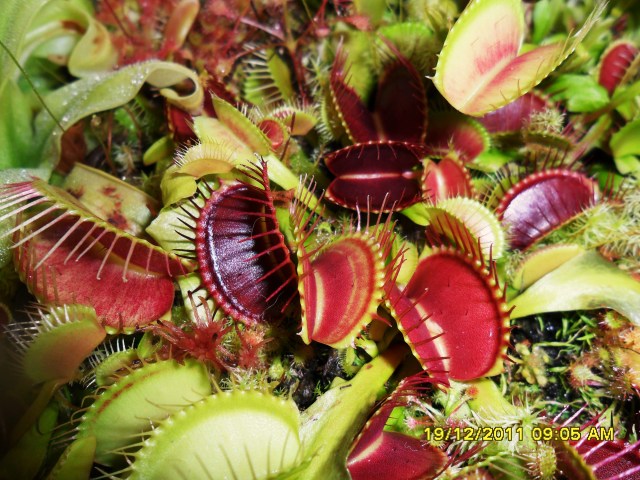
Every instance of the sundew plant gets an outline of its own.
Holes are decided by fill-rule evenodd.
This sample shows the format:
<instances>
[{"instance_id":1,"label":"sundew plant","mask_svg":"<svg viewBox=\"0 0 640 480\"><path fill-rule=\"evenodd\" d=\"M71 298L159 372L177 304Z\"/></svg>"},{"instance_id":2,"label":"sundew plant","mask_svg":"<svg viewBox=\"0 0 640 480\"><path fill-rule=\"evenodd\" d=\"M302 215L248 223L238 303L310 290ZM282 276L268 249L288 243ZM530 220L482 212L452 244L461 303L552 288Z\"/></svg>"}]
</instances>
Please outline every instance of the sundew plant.
<instances>
[{"instance_id":1,"label":"sundew plant","mask_svg":"<svg viewBox=\"0 0 640 480\"><path fill-rule=\"evenodd\" d=\"M640 11L635 0L196 0L1 0L0 13L0 479L351 479L640 480Z\"/></svg>"}]
</instances>

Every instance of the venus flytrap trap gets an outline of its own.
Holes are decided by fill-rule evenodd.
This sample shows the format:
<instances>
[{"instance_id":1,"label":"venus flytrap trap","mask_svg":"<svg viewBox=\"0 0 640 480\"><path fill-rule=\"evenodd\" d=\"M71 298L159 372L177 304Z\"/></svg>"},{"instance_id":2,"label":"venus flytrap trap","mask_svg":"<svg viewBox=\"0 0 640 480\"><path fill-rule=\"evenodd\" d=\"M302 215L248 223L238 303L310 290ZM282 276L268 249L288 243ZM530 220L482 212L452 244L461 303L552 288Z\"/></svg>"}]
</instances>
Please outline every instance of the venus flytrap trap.
<instances>
[{"instance_id":1,"label":"venus flytrap trap","mask_svg":"<svg viewBox=\"0 0 640 480\"><path fill-rule=\"evenodd\" d=\"M515 0L471 0L462 11L453 1L412 0L389 6L379 2L257 3L246 9L230 2L99 0L94 6L55 1L6 4L14 23L0 20L0 63L10 74L1 82L0 163L6 169L0 189L0 263L3 274L0 308L7 318L0 338L23 381L0 380L15 396L0 399L15 415L4 420L0 474L16 478L233 478L620 479L640 476L640 455L634 406L639 392L637 219L638 29L640 19L616 0L576 5L544 0L531 7Z\"/></svg>"},{"instance_id":2,"label":"venus flytrap trap","mask_svg":"<svg viewBox=\"0 0 640 480\"><path fill-rule=\"evenodd\" d=\"M413 353L424 368L438 379L468 380L500 373L507 346L509 330L508 325L509 311L499 287L496 268L493 260L487 265L483 259L466 248L472 240L470 235L466 241L458 240L459 249L442 245L433 244L430 254L422 259L407 286L402 290L392 284L388 294L388 305Z\"/></svg>"},{"instance_id":3,"label":"venus flytrap trap","mask_svg":"<svg viewBox=\"0 0 640 480\"><path fill-rule=\"evenodd\" d=\"M124 450L131 442L133 436L147 430L149 426L165 418L172 413L203 398L212 392L207 370L200 362L188 361L181 364L173 360L160 360L143 366L126 374L100 392L95 400L82 416L78 424L74 439L96 437L95 462L102 465L116 465L124 463ZM164 388L168 383L174 386L171 390Z\"/></svg>"},{"instance_id":4,"label":"venus flytrap trap","mask_svg":"<svg viewBox=\"0 0 640 480\"><path fill-rule=\"evenodd\" d=\"M497 207L496 212L500 220L507 228L507 234L512 248L524 250L556 228L569 221L596 202L598 194L597 185L592 181L579 173L568 170L554 169L532 174L514 185L504 196Z\"/></svg>"},{"instance_id":5,"label":"venus flytrap trap","mask_svg":"<svg viewBox=\"0 0 640 480\"><path fill-rule=\"evenodd\" d=\"M505 105L531 90L561 64L576 48L603 12L605 4L600 2L582 27L567 41L559 41L520 53L525 32L524 12L520 1L489 1L475 0L468 5L448 35L440 55L433 80L436 87L455 108L468 115L479 116ZM467 89L465 83L473 78L477 83L476 88ZM499 32L497 39L491 32Z\"/></svg>"},{"instance_id":6,"label":"venus flytrap trap","mask_svg":"<svg viewBox=\"0 0 640 480\"><path fill-rule=\"evenodd\" d=\"M478 120L462 115L457 112L448 110L438 110L432 109L429 113L429 125L426 142L429 148L428 152L429 156L438 158L455 151L457 158L464 163L473 162L476 158L491 147L491 138L488 132Z\"/></svg>"},{"instance_id":7,"label":"venus flytrap trap","mask_svg":"<svg viewBox=\"0 0 640 480\"><path fill-rule=\"evenodd\" d=\"M228 186L212 193L201 211L195 226L195 248L200 274L207 289L214 297L218 305L233 318L249 325L264 321L269 322L281 318L285 310L295 297L296 274L290 255L278 226L271 192L268 184L267 167L263 165L262 170L246 171L247 175L257 182L262 182L262 189L243 183ZM237 264L245 266L253 273L253 278L237 277Z\"/></svg>"},{"instance_id":8,"label":"venus flytrap trap","mask_svg":"<svg viewBox=\"0 0 640 480\"><path fill-rule=\"evenodd\" d=\"M18 367L37 392L31 404L11 433L13 441L17 441L31 426L43 412L54 395L62 386L79 378L79 370L83 362L106 337L105 330L98 320L93 308L80 305L65 305L61 307L35 307L29 315L29 322L13 322L3 327L4 331L13 341L18 352L17 362Z\"/></svg>"},{"instance_id":9,"label":"venus flytrap trap","mask_svg":"<svg viewBox=\"0 0 640 480\"><path fill-rule=\"evenodd\" d=\"M369 225L370 212L367 212L367 224L362 228L359 223L355 229L352 224L345 226L337 238L325 243L308 245L314 226L313 219L318 213L305 217L304 207L299 202L294 208L294 233L297 245L298 269L302 324L301 337L306 344L315 341L335 347L344 347L352 343L366 325L375 317L378 306L382 303L384 287L402 252L389 261L393 236L390 215L384 223L378 214L375 224Z\"/></svg>"},{"instance_id":10,"label":"venus flytrap trap","mask_svg":"<svg viewBox=\"0 0 640 480\"><path fill-rule=\"evenodd\" d=\"M2 192L3 220L43 205L39 212L8 231L6 235L15 234L14 254L19 273L34 295L42 301L61 305L76 302L86 303L96 308L98 317L114 330L152 321L160 317L170 309L173 287L170 278L179 273L186 273L190 268L188 263L140 238L136 237L89 213L69 194L40 180L4 187ZM129 310L123 311L117 299L119 295L129 295L118 288L128 283L142 289L153 286L153 294L135 303L129 303ZM100 280L119 287L103 291L103 297L94 296L94 288ZM77 284L77 280L84 277L84 282ZM122 262L114 263L113 258L118 258Z\"/></svg>"}]
</instances>

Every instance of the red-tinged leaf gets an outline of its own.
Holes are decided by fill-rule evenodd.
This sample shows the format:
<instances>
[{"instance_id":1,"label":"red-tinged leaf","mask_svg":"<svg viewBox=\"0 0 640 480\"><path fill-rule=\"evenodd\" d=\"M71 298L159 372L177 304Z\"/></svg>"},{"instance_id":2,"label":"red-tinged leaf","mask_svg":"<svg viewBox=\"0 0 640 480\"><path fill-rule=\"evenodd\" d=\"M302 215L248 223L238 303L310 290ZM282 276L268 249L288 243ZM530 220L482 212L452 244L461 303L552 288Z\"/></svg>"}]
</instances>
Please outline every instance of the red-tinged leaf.
<instances>
[{"instance_id":1,"label":"red-tinged leaf","mask_svg":"<svg viewBox=\"0 0 640 480\"><path fill-rule=\"evenodd\" d=\"M347 460L347 468L353 480L367 480L375 478L382 478L392 480L428 480L436 477L445 467L449 461L446 452L416 438L401 433L384 430L386 424L392 411L398 404L402 405L403 401L400 397L414 392L409 391L405 392L406 385L411 383L419 374L403 381L390 397L374 414L365 426L356 440Z\"/></svg>"},{"instance_id":2,"label":"red-tinged leaf","mask_svg":"<svg viewBox=\"0 0 640 480\"><path fill-rule=\"evenodd\" d=\"M335 107L341 119L342 124L346 131L351 141L355 143L374 141L378 139L378 135L375 125L374 118L360 98L355 90L348 85L348 69L345 64L346 60L346 54L339 50L333 65L330 78L331 96Z\"/></svg>"},{"instance_id":3,"label":"red-tinged leaf","mask_svg":"<svg viewBox=\"0 0 640 480\"><path fill-rule=\"evenodd\" d=\"M165 103L165 116L174 141L180 144L188 142L195 142L199 139L192 128L194 115L176 106L169 102ZM204 86L204 90L222 99L231 104L235 103L236 100L233 95L227 90L226 86L213 77L209 77ZM203 104L201 114L210 117L216 117L216 113L212 100L212 95L205 95Z\"/></svg>"},{"instance_id":4,"label":"red-tinged leaf","mask_svg":"<svg viewBox=\"0 0 640 480\"><path fill-rule=\"evenodd\" d=\"M337 178L332 181L327 190L326 197L333 202L350 209L367 208L373 212L399 210L420 200L421 192L417 177L423 150L422 146L401 142L372 142L364 144L354 145L334 152L325 159L326 166Z\"/></svg>"},{"instance_id":5,"label":"red-tinged leaf","mask_svg":"<svg viewBox=\"0 0 640 480\"><path fill-rule=\"evenodd\" d=\"M169 311L173 303L174 287L171 278L165 275L154 274L130 268L126 271L121 259L112 254L105 256L103 249L95 246L75 259L69 256L84 237L82 230L75 230L54 249L54 245L69 232L70 221L61 221L16 248L15 263L21 278L40 302L60 305L77 303L92 306L102 323L115 329L132 328L147 324L158 319Z\"/></svg>"},{"instance_id":6,"label":"red-tinged leaf","mask_svg":"<svg viewBox=\"0 0 640 480\"><path fill-rule=\"evenodd\" d=\"M606 441L588 440L579 444L574 444L578 452L591 468L599 480L618 478L631 479L636 478L640 478L640 442L631 444L620 441Z\"/></svg>"},{"instance_id":7,"label":"red-tinged leaf","mask_svg":"<svg viewBox=\"0 0 640 480\"><path fill-rule=\"evenodd\" d=\"M608 441L588 440L588 434L584 431L582 440L567 443L557 442L555 446L558 459L558 466L568 478L579 480L586 480L594 477L598 480L636 480L640 478L640 442L632 443L627 443L620 441Z\"/></svg>"},{"instance_id":8,"label":"red-tinged leaf","mask_svg":"<svg viewBox=\"0 0 640 480\"><path fill-rule=\"evenodd\" d=\"M626 75L630 66L640 52L636 45L630 41L622 40L611 45L602 55L599 67L598 81L600 85L604 86L611 95Z\"/></svg>"},{"instance_id":9,"label":"red-tinged leaf","mask_svg":"<svg viewBox=\"0 0 640 480\"><path fill-rule=\"evenodd\" d=\"M514 58L493 74L486 86L469 99L460 110L470 115L478 116L501 107L509 103L533 88L561 63L557 60L564 55L565 47L564 41L553 44L542 46Z\"/></svg>"},{"instance_id":10,"label":"red-tinged leaf","mask_svg":"<svg viewBox=\"0 0 640 480\"><path fill-rule=\"evenodd\" d=\"M397 286L392 286L387 295L392 314L398 320L398 327L403 334L406 342L411 348L414 355L425 369L436 379L446 381L449 376L449 353L442 339L442 332L440 328L426 318L424 311L417 307L416 300L408 297Z\"/></svg>"},{"instance_id":11,"label":"red-tinged leaf","mask_svg":"<svg viewBox=\"0 0 640 480\"><path fill-rule=\"evenodd\" d=\"M470 174L461 162L452 155L448 155L437 163L431 160L425 160L424 172L423 173L422 188L426 197L434 204L445 199L459 196L462 197L473 197L475 193L471 180Z\"/></svg>"},{"instance_id":12,"label":"red-tinged leaf","mask_svg":"<svg viewBox=\"0 0 640 480\"><path fill-rule=\"evenodd\" d=\"M301 280L299 288L302 308L302 338L307 343L314 341L338 348L348 346L371 319L382 299L382 285L384 281L384 264L381 252L372 237L362 234L354 233L345 236L331 243L312 258L301 245L298 252L299 262L298 270Z\"/></svg>"},{"instance_id":13,"label":"red-tinged leaf","mask_svg":"<svg viewBox=\"0 0 640 480\"><path fill-rule=\"evenodd\" d=\"M213 96L212 100L216 115L222 124L230 130L240 143L259 155L265 156L271 154L271 146L269 140L264 133L237 109L220 97Z\"/></svg>"},{"instance_id":14,"label":"red-tinged leaf","mask_svg":"<svg viewBox=\"0 0 640 480\"><path fill-rule=\"evenodd\" d=\"M197 136L193 130L193 116L187 112L168 102L167 101L165 108L165 115L170 132L172 137L175 142L180 144L197 141Z\"/></svg>"},{"instance_id":15,"label":"red-tinged leaf","mask_svg":"<svg viewBox=\"0 0 640 480\"><path fill-rule=\"evenodd\" d=\"M594 203L597 197L597 186L595 182L580 173L568 170L556 169L533 174L516 183L504 196L496 209L496 213L506 229L509 243L512 248L524 250L554 230L560 227L572 219Z\"/></svg>"},{"instance_id":16,"label":"red-tinged leaf","mask_svg":"<svg viewBox=\"0 0 640 480\"><path fill-rule=\"evenodd\" d=\"M278 225L265 166L260 173L261 178L249 171L245 173L262 183L262 188L243 183L233 184L213 193L200 212L196 228L196 250L200 274L206 287L221 308L236 320L250 324L277 320L283 317L286 308L296 295L297 279L294 266Z\"/></svg>"},{"instance_id":17,"label":"red-tinged leaf","mask_svg":"<svg viewBox=\"0 0 640 480\"><path fill-rule=\"evenodd\" d=\"M369 446L370 450L354 453L347 463L347 467L353 480L366 480L374 478L384 478L390 480L428 480L436 477L437 473L441 470L448 460L446 453L426 443L409 436L400 433L383 431L373 439L367 439L375 443Z\"/></svg>"},{"instance_id":18,"label":"red-tinged leaf","mask_svg":"<svg viewBox=\"0 0 640 480\"><path fill-rule=\"evenodd\" d=\"M583 26L568 40L538 47L520 55L520 50L525 33L524 9L521 0L471 0L448 35L438 60L434 83L442 95L458 110L469 115L480 116L507 104L534 88L570 55L598 18L604 8L603 4L598 4Z\"/></svg>"},{"instance_id":19,"label":"red-tinged leaf","mask_svg":"<svg viewBox=\"0 0 640 480\"><path fill-rule=\"evenodd\" d=\"M386 67L379 81L375 105L375 111L374 115L381 130L379 134L380 139L421 143L425 140L427 121L427 105L426 94L420 74L406 59L399 59Z\"/></svg>"},{"instance_id":20,"label":"red-tinged leaf","mask_svg":"<svg viewBox=\"0 0 640 480\"><path fill-rule=\"evenodd\" d=\"M192 263L160 248L141 238L132 235L116 227L109 222L96 217L88 211L73 197L66 192L37 179L33 181L6 185L0 189L0 221L17 215L22 212L35 214L31 217L22 219L14 228L4 234L8 235L27 226L36 221L40 222L40 231L44 231L57 225L63 219L69 230L66 234L82 234L74 236L78 241L74 248L67 250L68 260L81 256L83 251L92 249L98 243L106 248L103 258L116 253L124 265L123 274L125 278L130 267L135 266L148 272L172 277L185 274L193 269ZM55 242L48 254L52 255L60 246ZM36 213L35 207L40 206L45 210ZM40 261L45 262L46 254Z\"/></svg>"},{"instance_id":21,"label":"red-tinged leaf","mask_svg":"<svg viewBox=\"0 0 640 480\"><path fill-rule=\"evenodd\" d=\"M441 157L445 156L451 152L455 152L463 163L470 162L489 147L489 137L487 131L477 120L464 116L454 111L430 112L429 119L429 129L426 142L429 156Z\"/></svg>"},{"instance_id":22,"label":"red-tinged leaf","mask_svg":"<svg viewBox=\"0 0 640 480\"><path fill-rule=\"evenodd\" d=\"M508 322L508 310L501 291L496 281L495 264L487 268L483 262L475 257L453 249L441 248L435 250L433 254L421 260L413 276L403 291L394 287L390 290L389 302L407 342L424 368L433 373L436 378L448 378L465 381L498 373L502 368L502 358L506 351L509 333Z\"/></svg>"},{"instance_id":23,"label":"red-tinged leaf","mask_svg":"<svg viewBox=\"0 0 640 480\"><path fill-rule=\"evenodd\" d=\"M500 134L519 133L527 125L533 114L544 111L552 105L536 92L529 92L514 101L498 109L483 116L479 120L491 134Z\"/></svg>"},{"instance_id":24,"label":"red-tinged leaf","mask_svg":"<svg viewBox=\"0 0 640 480\"><path fill-rule=\"evenodd\" d=\"M373 114L354 89L349 86L349 73L344 52L340 51L336 56L330 78L331 95L334 106L337 111L343 126L352 142L359 143L381 140L402 141L419 143L424 140L427 122L427 105L426 94L421 76L413 66L397 52L394 52L398 58L386 66L379 80Z\"/></svg>"},{"instance_id":25,"label":"red-tinged leaf","mask_svg":"<svg viewBox=\"0 0 640 480\"><path fill-rule=\"evenodd\" d=\"M273 119L264 119L257 125L267 137L271 143L271 147L274 151L278 151L284 144L288 137L286 129L282 123Z\"/></svg>"}]
</instances>

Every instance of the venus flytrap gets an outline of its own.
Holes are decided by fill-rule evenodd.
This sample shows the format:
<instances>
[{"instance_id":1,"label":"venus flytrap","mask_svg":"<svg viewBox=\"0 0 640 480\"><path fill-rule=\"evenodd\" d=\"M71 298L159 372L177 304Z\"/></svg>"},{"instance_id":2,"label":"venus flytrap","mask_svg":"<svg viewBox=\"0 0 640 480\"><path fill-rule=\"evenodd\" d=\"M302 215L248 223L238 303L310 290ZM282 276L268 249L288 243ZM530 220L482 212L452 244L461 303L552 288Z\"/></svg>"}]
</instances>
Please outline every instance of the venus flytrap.
<instances>
[{"instance_id":1,"label":"venus flytrap","mask_svg":"<svg viewBox=\"0 0 640 480\"><path fill-rule=\"evenodd\" d=\"M3 211L3 220L21 213L26 214L41 205L40 210L30 218L22 220L4 235L15 234L14 254L19 273L37 298L45 302L61 304L79 302L94 306L100 319L114 329L133 326L159 318L170 308L173 288L169 278L190 271L189 263L141 238L134 236L91 214L69 194L40 180L34 180L2 188L1 196ZM127 293L118 289L103 291L103 297L95 297L93 287L100 279L115 286L131 282L141 287L155 285L155 294L136 304L129 303L129 310L123 313L112 300ZM80 276L86 279L83 283L75 283ZM57 265L69 265L59 270L54 270ZM121 262L112 262L117 257Z\"/></svg>"},{"instance_id":2,"label":"venus flytrap","mask_svg":"<svg viewBox=\"0 0 640 480\"><path fill-rule=\"evenodd\" d=\"M521 2L516 0L475 0L467 6L450 32L440 54L433 81L440 92L459 111L474 116L480 116L507 104L531 90L562 63L576 48L603 12L605 5L603 1L599 3L581 28L567 41L555 42L520 53L525 32L524 12ZM477 83L476 88L470 88L464 83L472 80ZM500 32L497 37L492 32Z\"/></svg>"},{"instance_id":3,"label":"venus flytrap","mask_svg":"<svg viewBox=\"0 0 640 480\"><path fill-rule=\"evenodd\" d=\"M603 442L533 437L534 432L591 431L593 416L607 409L615 426L629 422L638 388L636 341L635 183L629 179L637 149L632 138L637 118L637 54L632 21L621 23L617 7L591 1L574 11L560 2L539 2L530 18L517 0L472 0L460 15L454 3L412 0L390 9L379 3L259 4L240 12L226 2L98 0L97 19L70 6L65 10L101 50L78 67L69 48L51 44L69 59L56 73L103 71L61 87L51 78L42 90L43 109L32 126L25 77L32 87L50 76L21 43L38 24L55 33L61 16L32 18L40 2L29 12L9 3L16 25L0 22L1 62L13 76L0 85L0 99L10 99L0 133L9 140L0 153L13 166L23 151L33 155L20 166L55 163L72 138L89 148L81 161L126 174L126 182L145 186L145 193L102 172L79 165L63 180L64 164L51 183L23 176L0 190L0 230L5 239L0 255L12 261L29 294L44 303L35 322L25 322L6 288L0 301L10 305L7 339L23 352L26 374L39 388L20 422L9 420L17 450L33 445L38 458L20 470L56 478L328 478L552 478L631 478L640 471L640 445L623 430ZM513 438L487 442L435 437L434 428L508 432ZM60 415L58 432L33 436L33 424L49 403ZM111 44L123 66L106 72ZM608 185L622 181L631 191L610 194ZM141 166L128 152L148 149ZM614 181L595 180L616 168ZM173 60L137 62L152 55ZM158 105L157 90L170 104ZM59 134L74 125L63 143ZM585 100L587 88L600 95ZM19 178L12 171L3 184Z\"/></svg>"},{"instance_id":4,"label":"venus flytrap","mask_svg":"<svg viewBox=\"0 0 640 480\"><path fill-rule=\"evenodd\" d=\"M255 154L270 164L270 179L284 189L296 189L299 185L299 179L283 162L275 153L267 136L247 116L219 97L213 97L213 104L217 118L202 116L194 118L193 128L201 143L188 148L176 159L175 166L166 171L163 182L165 192L165 204L173 203L191 196L196 192L196 180L208 175L228 173L235 167L248 166L253 160ZM309 207L314 209L317 203L315 196L308 196ZM180 185L181 196L176 196L175 191ZM291 118L294 125L296 118Z\"/></svg>"},{"instance_id":5,"label":"venus flytrap","mask_svg":"<svg viewBox=\"0 0 640 480\"><path fill-rule=\"evenodd\" d=\"M470 244L471 236L465 241L458 241L458 248L434 244L431 251L420 261L413 276L405 288L401 289L392 284L388 286L387 304L405 338L419 362L436 379L470 380L481 377L494 375L502 370L509 334L508 320L510 311L505 302L505 291L500 291L495 264L491 259L487 263L466 246Z\"/></svg>"},{"instance_id":6,"label":"venus flytrap","mask_svg":"<svg viewBox=\"0 0 640 480\"><path fill-rule=\"evenodd\" d=\"M4 331L11 338L19 351L17 359L18 367L27 378L35 393L28 408L11 433L13 440L17 442L43 412L57 391L66 384L79 379L79 370L83 362L106 337L105 329L99 323L93 308L80 305L65 306L48 308L36 305L30 314L28 322L13 322L3 327Z\"/></svg>"},{"instance_id":7,"label":"venus flytrap","mask_svg":"<svg viewBox=\"0 0 640 480\"><path fill-rule=\"evenodd\" d=\"M580 173L562 169L555 169L532 174L523 179L506 192L496 210L498 217L507 230L511 248L525 250L553 230L558 228L575 217L594 204L598 198L598 187L594 182Z\"/></svg>"}]
</instances>

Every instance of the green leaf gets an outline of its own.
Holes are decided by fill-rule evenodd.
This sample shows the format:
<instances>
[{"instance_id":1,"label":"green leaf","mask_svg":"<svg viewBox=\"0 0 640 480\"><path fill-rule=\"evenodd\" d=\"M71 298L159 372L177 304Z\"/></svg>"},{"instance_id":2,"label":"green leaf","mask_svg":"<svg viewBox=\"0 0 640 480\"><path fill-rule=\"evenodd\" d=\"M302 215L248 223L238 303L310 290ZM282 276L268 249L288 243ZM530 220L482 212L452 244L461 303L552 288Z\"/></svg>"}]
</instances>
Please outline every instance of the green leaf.
<instances>
[{"instance_id":1,"label":"green leaf","mask_svg":"<svg viewBox=\"0 0 640 480\"><path fill-rule=\"evenodd\" d=\"M349 75L347 79L348 85L356 91L361 99L366 103L376 82L376 75L374 69L372 51L372 43L373 39L370 32L356 31L351 31L342 38L344 42L343 49L346 55L345 65L349 70Z\"/></svg>"},{"instance_id":2,"label":"green leaf","mask_svg":"<svg viewBox=\"0 0 640 480\"><path fill-rule=\"evenodd\" d=\"M58 460L56 464L49 474L46 480L69 480L89 478L96 449L96 437L87 437L76 440L68 446Z\"/></svg>"},{"instance_id":3,"label":"green leaf","mask_svg":"<svg viewBox=\"0 0 640 480\"><path fill-rule=\"evenodd\" d=\"M410 206L400 212L416 224L422 226L428 226L430 222L430 217L427 206L424 202L420 202Z\"/></svg>"},{"instance_id":4,"label":"green leaf","mask_svg":"<svg viewBox=\"0 0 640 480\"><path fill-rule=\"evenodd\" d=\"M547 37L558 20L563 6L562 0L541 0L536 2L533 9L533 26L532 41L537 44Z\"/></svg>"},{"instance_id":5,"label":"green leaf","mask_svg":"<svg viewBox=\"0 0 640 480\"><path fill-rule=\"evenodd\" d=\"M20 53L23 49L26 34L33 20L41 9L47 2L47 0L3 0L2 5L2 15L0 15L0 39L3 43L5 48L0 49L0 70L2 74L0 81L0 99L2 96L3 90L9 82L16 80L19 70L9 52L13 52L20 61L25 60L20 57Z\"/></svg>"},{"instance_id":6,"label":"green leaf","mask_svg":"<svg viewBox=\"0 0 640 480\"><path fill-rule=\"evenodd\" d=\"M64 128L68 128L79 120L95 113L115 108L125 104L135 97L146 82L152 86L160 88L160 93L173 102L188 110L201 103L203 95L196 73L184 67L170 62L151 61L125 67L117 71L96 75L73 82L47 95L44 100L51 111ZM45 110L36 117L35 132L28 157L30 165L46 165L52 167L57 163L60 153L60 132L55 119ZM182 96L168 88L185 80L190 79L195 86L194 91ZM0 159L5 153L0 150Z\"/></svg>"},{"instance_id":7,"label":"green leaf","mask_svg":"<svg viewBox=\"0 0 640 480\"><path fill-rule=\"evenodd\" d=\"M32 137L32 129L31 124L33 113L28 95L21 91L17 82L20 72L20 65L25 63L33 47L28 38L29 31L36 18L36 14L40 13L47 0L8 0L3 3L3 11L0 21L0 70L2 74L0 81L0 146L0 170L15 167L36 165L36 161L28 162Z\"/></svg>"},{"instance_id":8,"label":"green leaf","mask_svg":"<svg viewBox=\"0 0 640 480\"><path fill-rule=\"evenodd\" d=\"M106 29L92 17L86 7L77 2L33 0L5 0L3 4L3 13L0 19L0 70L3 74L0 83L0 169L16 167L33 167L48 164L41 156L41 143L34 141L32 122L34 113L29 103L29 95L19 90L18 83L21 66L25 65L30 56L53 54L61 58L69 58L69 68L73 74L89 74L110 69L116 61L116 53L112 46ZM63 115L59 112L55 112L56 118ZM80 35L75 29L85 30ZM38 52L39 47L43 47L44 51ZM27 78L32 88L34 84Z\"/></svg>"},{"instance_id":9,"label":"green leaf","mask_svg":"<svg viewBox=\"0 0 640 480\"><path fill-rule=\"evenodd\" d=\"M640 171L640 138L640 117L627 124L612 136L610 142L610 147L619 171L623 174Z\"/></svg>"},{"instance_id":10,"label":"green leaf","mask_svg":"<svg viewBox=\"0 0 640 480\"><path fill-rule=\"evenodd\" d=\"M21 91L17 84L10 82L0 92L0 170L38 165L29 155L32 148L32 111L29 97Z\"/></svg>"},{"instance_id":11,"label":"green leaf","mask_svg":"<svg viewBox=\"0 0 640 480\"><path fill-rule=\"evenodd\" d=\"M640 172L640 157L633 155L627 155L625 156L615 157L614 159L616 167L620 173L624 174Z\"/></svg>"},{"instance_id":12,"label":"green leaf","mask_svg":"<svg viewBox=\"0 0 640 480\"><path fill-rule=\"evenodd\" d=\"M431 75L437 61L437 56L442 46L442 39L425 23L413 21L407 22L400 22L384 26L378 29L378 38L376 38L376 43L378 53L384 60L384 55L394 55L384 41L385 40L389 41L397 48L401 55L405 58L422 74L427 75Z\"/></svg>"},{"instance_id":13,"label":"green leaf","mask_svg":"<svg viewBox=\"0 0 640 480\"><path fill-rule=\"evenodd\" d=\"M65 305L61 307L52 307L48 309L41 308L36 316L27 324L20 324L21 328L28 329L32 338L26 346L21 360L25 374L36 384L53 381L63 384L74 380L81 364L105 338L106 332L98 320L94 308L81 305Z\"/></svg>"},{"instance_id":14,"label":"green leaf","mask_svg":"<svg viewBox=\"0 0 640 480\"><path fill-rule=\"evenodd\" d=\"M141 433L150 430L153 425L159 423L173 413L177 412L211 395L211 387L208 371L204 365L192 359L184 360L182 364L173 359L148 363L124 376L119 377L117 381L102 391L91 406L86 410L78 427L76 439L95 437L97 441L96 462L105 465L119 464L123 459L118 450L136 442Z\"/></svg>"},{"instance_id":15,"label":"green leaf","mask_svg":"<svg viewBox=\"0 0 640 480\"><path fill-rule=\"evenodd\" d=\"M584 252L584 250L581 246L574 244L553 244L539 249L528 255L515 269L510 278L511 282L510 286L519 290L523 290L570 259Z\"/></svg>"},{"instance_id":16,"label":"green leaf","mask_svg":"<svg viewBox=\"0 0 640 480\"><path fill-rule=\"evenodd\" d=\"M201 213L188 203L185 203L181 206L168 206L162 209L156 217L146 229L146 233L150 235L163 249L170 251L183 250L187 248L193 248L195 252L194 244L179 234L190 236L192 233L184 225L180 220L186 218L185 210L197 218Z\"/></svg>"},{"instance_id":17,"label":"green leaf","mask_svg":"<svg viewBox=\"0 0 640 480\"><path fill-rule=\"evenodd\" d=\"M77 77L81 77L111 70L115 65L118 59L118 55L107 30L95 17L91 3L84 0L54 0L48 2L38 13L25 37L25 52L41 58L55 58L57 63L65 63L70 73Z\"/></svg>"},{"instance_id":18,"label":"green leaf","mask_svg":"<svg viewBox=\"0 0 640 480\"><path fill-rule=\"evenodd\" d=\"M570 112L586 113L595 111L605 106L609 103L609 96L607 90L599 84L593 77L585 75L569 74L558 76L558 79L547 89L547 93L551 94L554 101L564 101L567 108Z\"/></svg>"},{"instance_id":19,"label":"green leaf","mask_svg":"<svg viewBox=\"0 0 640 480\"><path fill-rule=\"evenodd\" d=\"M0 168L45 166L52 170L59 157L61 128L65 129L86 116L123 105L135 97L145 82L161 89L160 93L190 111L199 107L204 99L196 73L176 64L154 61L130 66L115 72L96 74L65 86L46 96L42 101L47 108L36 117L35 127L31 127L32 112L28 107L26 96L19 91L17 83L21 67L39 44L61 35L68 35L68 29L60 18L56 17L53 33L40 32L42 17L35 23L36 16L49 3L44 0L4 0L3 13L0 19L0 70L2 74L0 85ZM82 6L60 2L63 13L73 19L81 18L80 28L86 28L85 35L73 46L81 49L70 66L79 73L88 74L109 67L113 62L109 41L101 26L91 20ZM188 78L195 84L194 91L184 96L167 88ZM53 12L60 12L53 8L47 10L46 19ZM87 52L91 52L91 63L86 60ZM73 57L76 52L72 50L69 54Z\"/></svg>"},{"instance_id":20,"label":"green leaf","mask_svg":"<svg viewBox=\"0 0 640 480\"><path fill-rule=\"evenodd\" d=\"M203 93L199 85L196 73L179 65L167 62L152 61L126 67L118 71L95 75L69 84L44 97L44 101L53 115L46 111L40 112L35 121L35 134L29 126L29 120L22 112L28 111L26 101L13 84L7 84L0 97L0 170L18 166L28 168L43 167L51 170L59 160L61 134L58 122L66 129L81 119L98 112L112 109L125 104L135 97L145 82L161 89L160 93L167 97L172 101L189 109L202 101ZM191 93L183 96L168 88L186 79L191 79L196 87Z\"/></svg>"},{"instance_id":21,"label":"green leaf","mask_svg":"<svg viewBox=\"0 0 640 480\"><path fill-rule=\"evenodd\" d=\"M302 478L310 480L321 479L349 478L346 468L346 457L353 440L364 424L375 402L378 393L404 357L406 350L397 346L387 351L364 366L352 380L336 385L324 394L302 414L301 436L305 447L305 456L310 460Z\"/></svg>"},{"instance_id":22,"label":"green leaf","mask_svg":"<svg viewBox=\"0 0 640 480\"><path fill-rule=\"evenodd\" d=\"M50 440L55 426L57 422L58 412L58 408L56 403L52 403L45 409L39 417L37 422L23 435L15 446L8 451L0 461L0 478L9 479L26 479L35 478L45 458Z\"/></svg>"},{"instance_id":23,"label":"green leaf","mask_svg":"<svg viewBox=\"0 0 640 480\"><path fill-rule=\"evenodd\" d=\"M541 313L610 308L622 314L635 324L640 326L640 283L628 274L606 260L593 250L571 259L536 282L509 304L516 307L511 315L512 319Z\"/></svg>"},{"instance_id":24,"label":"green leaf","mask_svg":"<svg viewBox=\"0 0 640 480\"><path fill-rule=\"evenodd\" d=\"M511 161L513 160L513 155L509 153L499 150L491 149L483 152L474 159L473 162L466 165L467 167L488 173L494 173Z\"/></svg>"},{"instance_id":25,"label":"green leaf","mask_svg":"<svg viewBox=\"0 0 640 480\"><path fill-rule=\"evenodd\" d=\"M381 21L387 6L386 0L354 0L354 4L356 11L358 15L366 16L373 24L377 24Z\"/></svg>"},{"instance_id":26,"label":"green leaf","mask_svg":"<svg viewBox=\"0 0 640 480\"><path fill-rule=\"evenodd\" d=\"M237 389L212 395L172 416L151 432L132 462L130 480L138 480L179 478L198 479L212 478L227 479L273 479L296 468L299 462L301 447L299 436L299 413L296 405L290 398L280 397L254 390L243 390Z\"/></svg>"}]
</instances>

